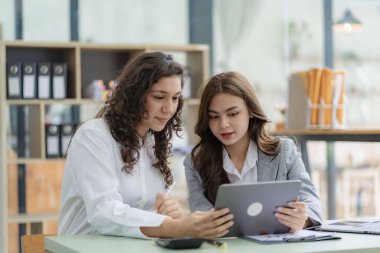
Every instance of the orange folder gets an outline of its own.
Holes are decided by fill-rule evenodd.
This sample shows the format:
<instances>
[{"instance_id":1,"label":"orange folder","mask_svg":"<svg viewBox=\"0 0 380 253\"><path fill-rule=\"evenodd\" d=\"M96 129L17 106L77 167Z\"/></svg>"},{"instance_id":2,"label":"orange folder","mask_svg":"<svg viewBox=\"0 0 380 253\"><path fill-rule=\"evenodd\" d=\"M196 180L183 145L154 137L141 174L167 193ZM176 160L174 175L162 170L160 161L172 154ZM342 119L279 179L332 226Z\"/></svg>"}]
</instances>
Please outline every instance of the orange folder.
<instances>
[{"instance_id":1,"label":"orange folder","mask_svg":"<svg viewBox=\"0 0 380 253\"><path fill-rule=\"evenodd\" d=\"M314 78L313 87L311 87L312 91L311 95L312 111L312 119L311 124L314 125L318 125L319 123L318 117L319 113L319 109L318 108L319 104L320 90L321 81L322 69L316 69L312 70L314 73Z\"/></svg>"},{"instance_id":2,"label":"orange folder","mask_svg":"<svg viewBox=\"0 0 380 253\"><path fill-rule=\"evenodd\" d=\"M324 69L323 72L323 82L321 86L321 99L323 99L323 125L326 126L331 126L332 124L332 109L333 89L333 83L334 73L332 70L328 69Z\"/></svg>"}]
</instances>

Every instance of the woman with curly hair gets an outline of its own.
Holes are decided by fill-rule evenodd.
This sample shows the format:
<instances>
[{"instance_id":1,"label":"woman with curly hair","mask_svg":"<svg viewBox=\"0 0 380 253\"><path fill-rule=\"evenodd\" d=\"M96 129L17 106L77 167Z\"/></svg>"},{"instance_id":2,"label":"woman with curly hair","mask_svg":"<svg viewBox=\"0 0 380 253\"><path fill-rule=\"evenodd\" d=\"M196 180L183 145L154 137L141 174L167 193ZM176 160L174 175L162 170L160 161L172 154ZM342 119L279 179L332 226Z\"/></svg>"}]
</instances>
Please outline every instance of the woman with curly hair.
<instances>
[{"instance_id":1,"label":"woman with curly hair","mask_svg":"<svg viewBox=\"0 0 380 253\"><path fill-rule=\"evenodd\" d=\"M191 210L208 210L212 208L215 202L217 190L221 184L232 183L251 183L263 181L279 181L297 179L301 181L301 189L299 201L289 202L293 208L279 207L275 215L280 222L294 231L313 225L320 224L322 215L321 203L294 143L290 139L271 136L266 131L267 118L252 87L246 78L236 72L225 72L212 77L204 87L199 108L198 120L194 131L201 139L184 161L187 182L189 190L189 202Z\"/></svg>"},{"instance_id":2,"label":"woman with curly hair","mask_svg":"<svg viewBox=\"0 0 380 253\"><path fill-rule=\"evenodd\" d=\"M163 193L173 184L173 177L169 168L167 159L171 152L170 142L173 132L178 135L181 128L181 112L183 104L181 93L183 82L183 68L168 55L158 52L138 54L125 67L117 80L117 84L110 98L99 112L96 118L85 122L77 131L73 137L68 151L62 187L61 206L59 229L59 235L100 234L145 238L150 237L197 237L212 238L222 236L228 232L228 228L232 225L232 216L227 209L205 212L195 212L184 216L181 212L179 202L174 198Z\"/></svg>"}]
</instances>

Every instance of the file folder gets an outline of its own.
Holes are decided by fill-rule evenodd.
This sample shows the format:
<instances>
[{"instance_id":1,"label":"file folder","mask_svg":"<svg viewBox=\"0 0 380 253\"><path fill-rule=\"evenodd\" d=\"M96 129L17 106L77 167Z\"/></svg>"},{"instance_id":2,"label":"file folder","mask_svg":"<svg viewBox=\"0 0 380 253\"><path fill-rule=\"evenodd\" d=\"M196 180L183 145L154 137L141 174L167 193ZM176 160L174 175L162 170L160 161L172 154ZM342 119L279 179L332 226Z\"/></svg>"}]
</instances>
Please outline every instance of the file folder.
<instances>
[{"instance_id":1,"label":"file folder","mask_svg":"<svg viewBox=\"0 0 380 253\"><path fill-rule=\"evenodd\" d=\"M74 125L70 124L62 124L60 134L61 132L61 140L60 145L61 143L61 149L60 151L61 157L64 157L66 153L70 142L75 130Z\"/></svg>"},{"instance_id":2,"label":"file folder","mask_svg":"<svg viewBox=\"0 0 380 253\"><path fill-rule=\"evenodd\" d=\"M184 67L184 75L183 80L182 97L184 98L190 98L192 94L191 93L191 72L190 67L186 67L188 66Z\"/></svg>"},{"instance_id":3,"label":"file folder","mask_svg":"<svg viewBox=\"0 0 380 253\"><path fill-rule=\"evenodd\" d=\"M9 63L11 64L7 64L7 98L10 99L18 99L22 98L22 64L20 63Z\"/></svg>"},{"instance_id":4,"label":"file folder","mask_svg":"<svg viewBox=\"0 0 380 253\"><path fill-rule=\"evenodd\" d=\"M67 97L67 64L65 63L54 63L53 66L52 89L53 99L63 99Z\"/></svg>"},{"instance_id":5,"label":"file folder","mask_svg":"<svg viewBox=\"0 0 380 253\"><path fill-rule=\"evenodd\" d=\"M23 96L21 96L25 99L35 99L36 97L37 84L36 71L36 63L25 63L23 66L23 87L22 92Z\"/></svg>"},{"instance_id":6,"label":"file folder","mask_svg":"<svg viewBox=\"0 0 380 253\"><path fill-rule=\"evenodd\" d=\"M292 233L272 234L268 234L248 236L243 237L243 239L252 240L264 244L279 243L304 242L315 241L329 240L336 239L340 239L342 238L334 233L328 232L323 232L308 230L302 230Z\"/></svg>"},{"instance_id":7,"label":"file folder","mask_svg":"<svg viewBox=\"0 0 380 253\"><path fill-rule=\"evenodd\" d=\"M39 63L38 66L38 98L43 99L47 99L51 98L51 64L49 63Z\"/></svg>"},{"instance_id":8,"label":"file folder","mask_svg":"<svg viewBox=\"0 0 380 253\"><path fill-rule=\"evenodd\" d=\"M48 124L46 126L46 157L49 158L56 158L60 157L60 129L58 125Z\"/></svg>"},{"instance_id":9,"label":"file folder","mask_svg":"<svg viewBox=\"0 0 380 253\"><path fill-rule=\"evenodd\" d=\"M343 71L324 68L317 71L313 69L305 72L295 73L290 76L288 92L288 103L288 108L286 122L286 129L337 129L345 127L345 116L347 109L347 103L344 92L344 82L345 72ZM307 86L304 85L307 81Z\"/></svg>"}]
</instances>

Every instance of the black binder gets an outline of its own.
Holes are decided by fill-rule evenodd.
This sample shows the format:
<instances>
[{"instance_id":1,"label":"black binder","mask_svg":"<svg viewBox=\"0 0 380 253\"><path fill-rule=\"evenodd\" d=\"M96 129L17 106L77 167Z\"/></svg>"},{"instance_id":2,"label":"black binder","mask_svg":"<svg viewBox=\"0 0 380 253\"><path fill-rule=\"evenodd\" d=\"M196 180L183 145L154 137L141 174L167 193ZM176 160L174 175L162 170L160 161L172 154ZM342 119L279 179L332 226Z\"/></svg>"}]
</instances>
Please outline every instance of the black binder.
<instances>
[{"instance_id":1,"label":"black binder","mask_svg":"<svg viewBox=\"0 0 380 253\"><path fill-rule=\"evenodd\" d=\"M45 143L46 149L46 157L49 158L56 158L60 157L60 129L59 125L47 124L46 127L46 139Z\"/></svg>"},{"instance_id":2,"label":"black binder","mask_svg":"<svg viewBox=\"0 0 380 253\"><path fill-rule=\"evenodd\" d=\"M36 63L24 63L23 66L23 87L22 92L23 96L21 96L25 99L34 99L36 98L37 86L37 78Z\"/></svg>"},{"instance_id":3,"label":"black binder","mask_svg":"<svg viewBox=\"0 0 380 253\"><path fill-rule=\"evenodd\" d=\"M67 64L65 63L54 63L52 73L53 73L52 82L52 89L53 99L63 99L67 97Z\"/></svg>"},{"instance_id":4,"label":"black binder","mask_svg":"<svg viewBox=\"0 0 380 253\"><path fill-rule=\"evenodd\" d=\"M62 124L60 134L61 132L60 145L60 151L61 157L64 157L66 153L68 147L72 137L75 131L75 128L73 124Z\"/></svg>"},{"instance_id":5,"label":"black binder","mask_svg":"<svg viewBox=\"0 0 380 253\"><path fill-rule=\"evenodd\" d=\"M38 98L43 99L47 99L51 98L51 64L49 63L39 63L38 66Z\"/></svg>"},{"instance_id":6,"label":"black binder","mask_svg":"<svg viewBox=\"0 0 380 253\"><path fill-rule=\"evenodd\" d=\"M18 63L11 63L7 64L7 98L10 99L18 99L22 98L22 65L19 61Z\"/></svg>"}]
</instances>

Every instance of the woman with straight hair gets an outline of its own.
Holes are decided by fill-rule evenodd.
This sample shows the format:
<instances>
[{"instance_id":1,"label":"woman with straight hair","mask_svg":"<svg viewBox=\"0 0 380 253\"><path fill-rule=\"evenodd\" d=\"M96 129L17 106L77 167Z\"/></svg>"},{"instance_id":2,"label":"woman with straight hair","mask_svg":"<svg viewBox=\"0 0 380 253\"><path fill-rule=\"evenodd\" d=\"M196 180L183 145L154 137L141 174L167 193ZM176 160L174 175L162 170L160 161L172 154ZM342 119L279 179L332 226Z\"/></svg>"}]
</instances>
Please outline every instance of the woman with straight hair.
<instances>
[{"instance_id":1,"label":"woman with straight hair","mask_svg":"<svg viewBox=\"0 0 380 253\"><path fill-rule=\"evenodd\" d=\"M59 228L59 235L102 234L142 238L155 237L192 237L213 238L223 236L232 224L232 216L227 209L187 214L182 214L179 202L173 197L165 193L173 183L173 177L167 159L171 153L171 139L173 133L178 134L181 129L181 112L183 104L181 93L183 86L183 68L169 55L159 52L139 54L129 61L118 78L111 96L95 118L83 123L73 137L68 150L63 179Z\"/></svg>"},{"instance_id":2,"label":"woman with straight hair","mask_svg":"<svg viewBox=\"0 0 380 253\"><path fill-rule=\"evenodd\" d=\"M186 158L184 162L189 193L189 202L191 210L200 210L204 211L212 209L214 205L218 188L221 184L236 183L251 183L269 181L301 180L301 189L299 200L288 203L293 208L279 207L275 215L279 222L290 228L290 231L296 231L314 225L321 224L322 210L319 198L293 141L287 138L270 136L266 130L267 118L251 85L245 77L236 72L225 72L216 75L207 82L203 89L195 131L195 133L201 138L192 151Z\"/></svg>"}]
</instances>

